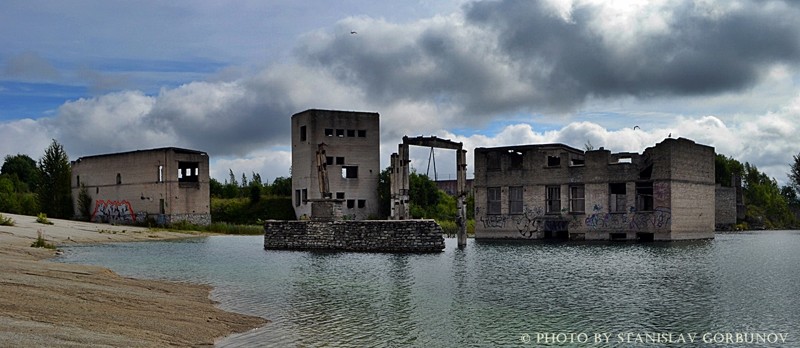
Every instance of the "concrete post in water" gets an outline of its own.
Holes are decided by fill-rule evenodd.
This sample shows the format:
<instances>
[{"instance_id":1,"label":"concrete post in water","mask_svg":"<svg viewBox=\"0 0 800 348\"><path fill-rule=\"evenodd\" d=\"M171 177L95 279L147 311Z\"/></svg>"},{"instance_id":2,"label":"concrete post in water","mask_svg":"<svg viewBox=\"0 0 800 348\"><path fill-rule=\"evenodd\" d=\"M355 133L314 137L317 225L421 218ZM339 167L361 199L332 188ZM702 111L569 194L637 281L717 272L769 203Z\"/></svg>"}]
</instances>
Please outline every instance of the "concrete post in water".
<instances>
[{"instance_id":1,"label":"concrete post in water","mask_svg":"<svg viewBox=\"0 0 800 348\"><path fill-rule=\"evenodd\" d=\"M467 238L467 233L466 229L467 225L466 210L466 202L465 202L467 194L466 189L466 150L459 149L456 154L457 158L457 214L456 221L458 229L457 236L459 248L463 248L466 246Z\"/></svg>"}]
</instances>

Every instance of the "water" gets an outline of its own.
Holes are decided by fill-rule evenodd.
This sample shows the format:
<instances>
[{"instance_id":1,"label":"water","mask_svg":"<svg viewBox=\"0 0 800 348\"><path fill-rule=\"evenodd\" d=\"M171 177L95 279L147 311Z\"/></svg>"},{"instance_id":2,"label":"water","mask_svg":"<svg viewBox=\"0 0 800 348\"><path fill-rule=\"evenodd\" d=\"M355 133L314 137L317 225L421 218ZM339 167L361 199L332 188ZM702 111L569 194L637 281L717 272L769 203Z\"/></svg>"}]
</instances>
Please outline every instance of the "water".
<instances>
[{"instance_id":1,"label":"water","mask_svg":"<svg viewBox=\"0 0 800 348\"><path fill-rule=\"evenodd\" d=\"M226 338L217 345L225 347L277 346L383 347L588 346L708 346L701 339L720 340L716 346L732 345L738 339L747 342L762 337L761 344L737 344L747 346L800 347L800 232L782 231L734 234L717 234L715 240L672 243L629 244L603 243L507 243L469 241L466 250L457 250L455 239L446 239L446 251L436 254L326 253L322 252L263 251L263 237L217 237L165 242L127 243L67 248L59 261L101 265L127 276L202 283L214 286L212 297L225 309L263 317L273 321L263 328Z\"/></svg>"}]
</instances>

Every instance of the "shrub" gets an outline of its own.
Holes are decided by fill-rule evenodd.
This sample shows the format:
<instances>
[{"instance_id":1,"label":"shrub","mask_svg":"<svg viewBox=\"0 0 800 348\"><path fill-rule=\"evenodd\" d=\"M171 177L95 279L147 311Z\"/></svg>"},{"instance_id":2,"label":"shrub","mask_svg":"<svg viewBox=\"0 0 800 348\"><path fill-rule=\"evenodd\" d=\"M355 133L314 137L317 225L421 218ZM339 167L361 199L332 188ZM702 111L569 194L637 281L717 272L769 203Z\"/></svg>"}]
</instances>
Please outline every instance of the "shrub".
<instances>
[{"instance_id":1,"label":"shrub","mask_svg":"<svg viewBox=\"0 0 800 348\"><path fill-rule=\"evenodd\" d=\"M49 225L53 225L54 223L50 221L45 213L39 213L37 216L36 222Z\"/></svg>"},{"instance_id":2,"label":"shrub","mask_svg":"<svg viewBox=\"0 0 800 348\"><path fill-rule=\"evenodd\" d=\"M53 244L47 243L45 239L41 230L37 230L37 239L31 245L31 247L37 248L56 249L56 248Z\"/></svg>"},{"instance_id":3,"label":"shrub","mask_svg":"<svg viewBox=\"0 0 800 348\"><path fill-rule=\"evenodd\" d=\"M14 220L8 217L6 217L1 214L0 215L0 225L7 226L14 226L15 224Z\"/></svg>"}]
</instances>

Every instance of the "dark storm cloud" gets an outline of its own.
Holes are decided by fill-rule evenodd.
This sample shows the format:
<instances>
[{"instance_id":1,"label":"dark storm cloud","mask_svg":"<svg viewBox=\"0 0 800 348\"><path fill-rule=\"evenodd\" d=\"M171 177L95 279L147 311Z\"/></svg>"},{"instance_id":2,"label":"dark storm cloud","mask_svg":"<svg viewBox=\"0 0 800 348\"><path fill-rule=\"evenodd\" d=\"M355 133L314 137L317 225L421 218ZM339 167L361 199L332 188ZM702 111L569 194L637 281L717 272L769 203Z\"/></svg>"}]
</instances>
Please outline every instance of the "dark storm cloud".
<instances>
[{"instance_id":1,"label":"dark storm cloud","mask_svg":"<svg viewBox=\"0 0 800 348\"><path fill-rule=\"evenodd\" d=\"M467 115L478 116L508 112L549 109L559 111L573 110L589 97L610 98L625 96L637 97L710 95L746 89L758 83L768 68L777 64L796 64L800 59L800 11L797 6L777 1L743 1L739 7L721 8L721 3L706 9L692 2L679 3L668 8L658 8L656 13L634 13L633 17L641 17L623 30L606 26L602 5L575 4L566 20L542 1L505 0L473 2L463 8L463 24L449 17L445 20L422 21L406 26L393 26L381 21L339 23L343 25L360 24L366 26L355 35L333 35L309 39L299 46L297 54L305 63L328 69L344 83L359 86L369 98L386 102L405 100L427 101L455 105ZM650 20L645 14L664 20L665 26L656 31L648 27Z\"/></svg>"}]
</instances>

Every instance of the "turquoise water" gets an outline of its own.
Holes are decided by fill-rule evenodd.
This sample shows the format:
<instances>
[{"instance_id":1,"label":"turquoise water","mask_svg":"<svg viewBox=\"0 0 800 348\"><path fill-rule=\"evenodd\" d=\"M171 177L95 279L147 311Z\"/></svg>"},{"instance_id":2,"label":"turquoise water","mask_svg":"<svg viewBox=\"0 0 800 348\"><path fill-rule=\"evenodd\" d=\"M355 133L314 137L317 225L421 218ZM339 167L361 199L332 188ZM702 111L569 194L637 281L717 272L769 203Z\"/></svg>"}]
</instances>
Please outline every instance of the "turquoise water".
<instances>
[{"instance_id":1,"label":"turquoise water","mask_svg":"<svg viewBox=\"0 0 800 348\"><path fill-rule=\"evenodd\" d=\"M263 251L263 237L217 237L165 242L127 243L66 248L60 261L105 266L125 276L203 283L215 286L211 296L224 309L261 316L273 321L263 328L223 339L216 346L335 347L392 347L579 346L764 346L777 347L800 346L800 233L793 231L717 234L715 240L672 243L507 243L469 241L466 250L457 250L455 239L447 239L445 252L434 254L330 253L326 252Z\"/></svg>"}]
</instances>

